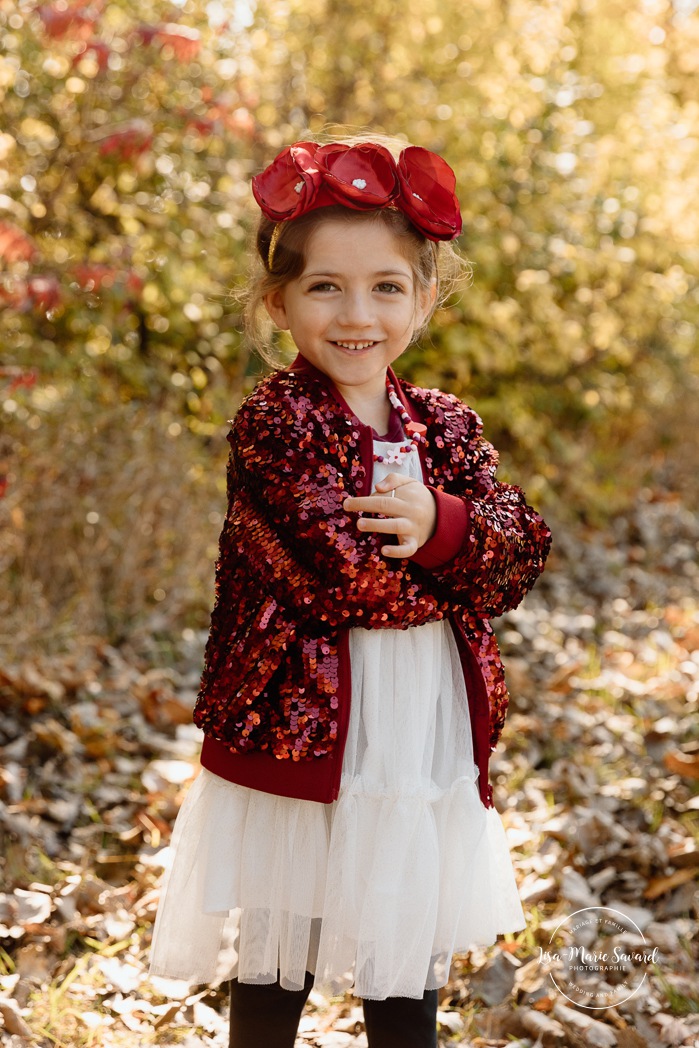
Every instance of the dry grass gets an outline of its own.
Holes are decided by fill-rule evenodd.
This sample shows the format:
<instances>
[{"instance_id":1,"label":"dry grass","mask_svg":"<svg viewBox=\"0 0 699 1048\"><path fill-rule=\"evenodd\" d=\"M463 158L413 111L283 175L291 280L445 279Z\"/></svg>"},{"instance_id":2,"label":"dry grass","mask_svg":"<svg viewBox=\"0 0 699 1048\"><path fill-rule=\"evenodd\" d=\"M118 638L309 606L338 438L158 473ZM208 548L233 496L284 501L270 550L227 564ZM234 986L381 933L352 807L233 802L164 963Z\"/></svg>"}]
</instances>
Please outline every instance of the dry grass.
<instances>
[{"instance_id":1,"label":"dry grass","mask_svg":"<svg viewBox=\"0 0 699 1048\"><path fill-rule=\"evenodd\" d=\"M0 648L25 651L60 648L80 637L99 635L116 644L145 626L151 633L166 633L170 623L205 625L211 602L216 541L225 508L225 429L206 446L166 411L136 402L102 405L86 400L83 392L53 398L43 411L30 404L11 415L2 435L0 462L7 477L7 492L0 502L0 570L5 581L0 597Z\"/></svg>"}]
</instances>

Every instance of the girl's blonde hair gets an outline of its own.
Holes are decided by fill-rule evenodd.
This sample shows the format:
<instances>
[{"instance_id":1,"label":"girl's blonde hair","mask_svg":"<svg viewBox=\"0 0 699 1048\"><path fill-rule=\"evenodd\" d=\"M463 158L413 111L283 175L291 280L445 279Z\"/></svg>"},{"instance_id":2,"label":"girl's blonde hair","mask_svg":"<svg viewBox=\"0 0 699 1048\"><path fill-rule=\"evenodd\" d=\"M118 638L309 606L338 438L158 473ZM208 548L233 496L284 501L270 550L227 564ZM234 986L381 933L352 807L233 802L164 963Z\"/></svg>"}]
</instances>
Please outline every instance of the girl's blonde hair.
<instances>
[{"instance_id":1,"label":"girl's blonde hair","mask_svg":"<svg viewBox=\"0 0 699 1048\"><path fill-rule=\"evenodd\" d=\"M435 310L444 303L459 285L468 283L471 276L471 265L456 252L450 242L428 240L412 224L404 213L392 207L368 211L356 211L338 204L316 209L282 224L274 251L273 272L268 267L269 250L275 223L261 215L250 254L254 259L249 286L240 296L244 309L243 315L246 335L261 358L274 370L285 364L276 353L272 336L274 326L264 306L265 298L302 274L306 263L306 249L311 236L321 223L331 220L381 222L399 238L402 252L411 266L416 289L436 290L431 310L420 328L413 333L413 341L422 334ZM355 135L324 139L354 145L369 141L385 145L396 158L407 144L396 139L373 135Z\"/></svg>"}]
</instances>

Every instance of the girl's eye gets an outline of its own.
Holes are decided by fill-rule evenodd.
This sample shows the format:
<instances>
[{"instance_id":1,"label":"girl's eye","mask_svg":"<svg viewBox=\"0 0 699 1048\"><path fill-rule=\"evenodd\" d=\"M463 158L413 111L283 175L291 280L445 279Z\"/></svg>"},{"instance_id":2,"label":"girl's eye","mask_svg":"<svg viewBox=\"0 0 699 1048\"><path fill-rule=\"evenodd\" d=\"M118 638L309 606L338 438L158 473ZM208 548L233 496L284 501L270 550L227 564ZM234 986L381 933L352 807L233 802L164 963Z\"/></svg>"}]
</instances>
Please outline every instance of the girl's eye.
<instances>
[{"instance_id":1,"label":"girl's eye","mask_svg":"<svg viewBox=\"0 0 699 1048\"><path fill-rule=\"evenodd\" d=\"M392 282L383 282L376 286L381 293L386 293L393 294L397 293L399 294L403 292L403 288L399 285Z\"/></svg>"},{"instance_id":2,"label":"girl's eye","mask_svg":"<svg viewBox=\"0 0 699 1048\"><path fill-rule=\"evenodd\" d=\"M312 292L316 291L323 292L335 290L335 285L329 282L323 282L312 285L308 290Z\"/></svg>"}]
</instances>

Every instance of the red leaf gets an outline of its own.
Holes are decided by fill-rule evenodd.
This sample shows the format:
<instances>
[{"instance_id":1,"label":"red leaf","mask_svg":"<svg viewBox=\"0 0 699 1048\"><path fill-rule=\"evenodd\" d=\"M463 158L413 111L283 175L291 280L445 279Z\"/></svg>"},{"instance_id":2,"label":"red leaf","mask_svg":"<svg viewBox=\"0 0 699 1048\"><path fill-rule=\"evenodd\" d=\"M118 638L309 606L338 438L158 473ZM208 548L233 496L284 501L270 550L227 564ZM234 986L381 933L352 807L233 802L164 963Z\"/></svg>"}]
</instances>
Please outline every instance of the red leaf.
<instances>
[{"instance_id":1,"label":"red leaf","mask_svg":"<svg viewBox=\"0 0 699 1048\"><path fill-rule=\"evenodd\" d=\"M64 7L57 5L40 5L36 10L43 24L44 29L48 36L55 39L68 35L79 38L89 36L96 22L96 17L83 14L83 4L79 2L70 7Z\"/></svg>"},{"instance_id":2,"label":"red leaf","mask_svg":"<svg viewBox=\"0 0 699 1048\"><path fill-rule=\"evenodd\" d=\"M105 42L98 40L94 40L86 43L81 51L73 58L72 67L75 67L88 53L94 52L98 67L101 72L104 72L108 65L111 49Z\"/></svg>"},{"instance_id":3,"label":"red leaf","mask_svg":"<svg viewBox=\"0 0 699 1048\"><path fill-rule=\"evenodd\" d=\"M30 388L35 385L38 377L38 373L36 369L24 369L18 366L10 366L6 367L0 367L0 379L9 378L10 380L5 394L10 395L19 388Z\"/></svg>"},{"instance_id":4,"label":"red leaf","mask_svg":"<svg viewBox=\"0 0 699 1048\"><path fill-rule=\"evenodd\" d=\"M154 26L143 24L136 29L136 34L144 44L148 45L154 42L163 46L171 47L175 58L184 62L193 60L199 53L201 44L199 31L190 27L173 23L169 23L161 26Z\"/></svg>"},{"instance_id":5,"label":"red leaf","mask_svg":"<svg viewBox=\"0 0 699 1048\"><path fill-rule=\"evenodd\" d=\"M187 120L187 127L195 130L202 136L213 133L216 123L213 119L192 115Z\"/></svg>"},{"instance_id":6,"label":"red leaf","mask_svg":"<svg viewBox=\"0 0 699 1048\"><path fill-rule=\"evenodd\" d=\"M126 276L126 286L128 291L136 293L140 292L143 288L144 282L140 276L132 270L128 270Z\"/></svg>"},{"instance_id":7,"label":"red leaf","mask_svg":"<svg viewBox=\"0 0 699 1048\"><path fill-rule=\"evenodd\" d=\"M176 58L182 62L192 61L200 51L200 35L198 30L185 26L170 23L156 32L155 37L162 45L171 47Z\"/></svg>"},{"instance_id":8,"label":"red leaf","mask_svg":"<svg viewBox=\"0 0 699 1048\"><path fill-rule=\"evenodd\" d=\"M152 26L143 24L136 29L136 34L141 40L146 45L150 44L156 36L159 30L157 26Z\"/></svg>"},{"instance_id":9,"label":"red leaf","mask_svg":"<svg viewBox=\"0 0 699 1048\"><path fill-rule=\"evenodd\" d=\"M114 267L103 264L89 263L75 265L73 272L80 287L83 291L99 291L104 286L108 288L113 286L116 271Z\"/></svg>"},{"instance_id":10,"label":"red leaf","mask_svg":"<svg viewBox=\"0 0 699 1048\"><path fill-rule=\"evenodd\" d=\"M56 307L61 302L61 292L57 277L50 275L37 275L30 277L27 283L28 296L33 306L44 311L48 311Z\"/></svg>"},{"instance_id":11,"label":"red leaf","mask_svg":"<svg viewBox=\"0 0 699 1048\"><path fill-rule=\"evenodd\" d=\"M254 117L248 109L239 106L233 111L225 101L218 99L210 105L205 114L201 115L181 108L177 111L179 116L185 121L188 128L194 128L200 135L208 135L225 129L242 138L250 139L254 136L256 128Z\"/></svg>"},{"instance_id":12,"label":"red leaf","mask_svg":"<svg viewBox=\"0 0 699 1048\"><path fill-rule=\"evenodd\" d=\"M0 284L0 304L19 311L25 311L30 308L31 304L28 295L27 282L18 280L13 282L9 288Z\"/></svg>"},{"instance_id":13,"label":"red leaf","mask_svg":"<svg viewBox=\"0 0 699 1048\"><path fill-rule=\"evenodd\" d=\"M8 262L23 261L29 261L36 256L36 249L31 238L18 227L6 222L0 222L0 257L4 257Z\"/></svg>"},{"instance_id":14,"label":"red leaf","mask_svg":"<svg viewBox=\"0 0 699 1048\"><path fill-rule=\"evenodd\" d=\"M128 292L138 293L143 287L143 279L133 269L120 270L113 266L99 263L82 263L73 267L73 274L82 291L97 292L103 289L111 289L117 284L123 284Z\"/></svg>"},{"instance_id":15,"label":"red leaf","mask_svg":"<svg viewBox=\"0 0 699 1048\"><path fill-rule=\"evenodd\" d=\"M254 117L250 111L243 107L239 107L225 117L224 122L227 129L244 138L253 138L256 128Z\"/></svg>"},{"instance_id":16,"label":"red leaf","mask_svg":"<svg viewBox=\"0 0 699 1048\"><path fill-rule=\"evenodd\" d=\"M141 154L149 149L153 141L153 133L151 125L147 121L140 119L136 119L101 139L99 153L104 156L116 155L125 161Z\"/></svg>"}]
</instances>

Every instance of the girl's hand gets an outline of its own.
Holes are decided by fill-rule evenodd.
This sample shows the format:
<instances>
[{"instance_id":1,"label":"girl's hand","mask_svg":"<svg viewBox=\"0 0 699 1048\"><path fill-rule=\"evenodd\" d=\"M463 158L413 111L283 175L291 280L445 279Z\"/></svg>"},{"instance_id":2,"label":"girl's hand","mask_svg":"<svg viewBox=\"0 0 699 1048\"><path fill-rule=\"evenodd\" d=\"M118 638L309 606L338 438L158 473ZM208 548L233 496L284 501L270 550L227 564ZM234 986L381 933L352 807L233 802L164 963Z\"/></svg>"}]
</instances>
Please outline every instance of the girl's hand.
<instances>
[{"instance_id":1,"label":"girl's hand","mask_svg":"<svg viewBox=\"0 0 699 1048\"><path fill-rule=\"evenodd\" d=\"M436 502L433 494L423 483L397 473L390 473L376 485L375 491L369 496L345 499L343 506L345 510L383 515L379 517L360 517L356 526L361 530L396 535L400 545L386 545L381 548L382 555L386 557L405 558L413 556L418 549L427 542L434 532L436 524Z\"/></svg>"}]
</instances>

